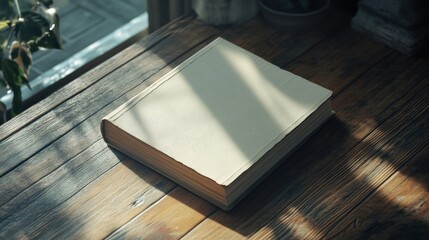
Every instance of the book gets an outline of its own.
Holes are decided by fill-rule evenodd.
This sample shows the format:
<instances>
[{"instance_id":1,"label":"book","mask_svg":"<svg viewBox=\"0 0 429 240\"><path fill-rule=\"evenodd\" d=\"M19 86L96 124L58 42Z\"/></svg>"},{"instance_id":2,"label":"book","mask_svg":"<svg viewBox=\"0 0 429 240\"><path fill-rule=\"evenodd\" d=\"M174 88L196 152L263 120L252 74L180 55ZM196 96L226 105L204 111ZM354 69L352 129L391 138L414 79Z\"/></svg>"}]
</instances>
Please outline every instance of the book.
<instances>
[{"instance_id":1,"label":"book","mask_svg":"<svg viewBox=\"0 0 429 240\"><path fill-rule=\"evenodd\" d=\"M331 91L280 68L245 50L221 38L217 38L209 44L140 93L115 110L101 121L101 129L103 137L107 144L151 168L182 186L223 209L229 210L286 157L306 139L332 115L330 101Z\"/></svg>"}]
</instances>

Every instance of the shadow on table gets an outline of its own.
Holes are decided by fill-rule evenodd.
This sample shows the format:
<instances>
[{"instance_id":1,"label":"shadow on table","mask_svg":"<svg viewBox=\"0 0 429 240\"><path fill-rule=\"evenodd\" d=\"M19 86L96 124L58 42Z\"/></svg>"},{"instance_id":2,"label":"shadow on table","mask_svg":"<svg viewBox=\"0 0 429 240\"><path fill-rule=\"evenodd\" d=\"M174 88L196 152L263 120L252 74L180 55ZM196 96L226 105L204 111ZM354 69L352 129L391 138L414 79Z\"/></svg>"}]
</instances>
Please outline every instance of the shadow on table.
<instances>
[{"instance_id":1,"label":"shadow on table","mask_svg":"<svg viewBox=\"0 0 429 240\"><path fill-rule=\"evenodd\" d=\"M372 238L400 238L405 236L409 239L423 239L429 235L429 225L422 214L423 202L414 203L400 200L394 198L395 194L388 192L374 193L379 188L379 184L371 182L377 173L377 167L367 174L366 169L357 166L368 166L379 160L379 168L392 164L393 171L398 170L400 166L390 162L394 160L387 152L378 153L382 159L360 159L354 162L356 169L349 165L349 160L353 160L353 155L347 154L334 157L343 142L360 142L351 136L338 119L334 118L291 156L284 161L281 166L272 173L240 203L229 213L218 211L208 218L244 236L268 237L273 239L304 238L311 232L315 238L325 237L342 239L357 238L367 239ZM411 171L401 171L406 179L414 178L414 186L427 196L429 179L425 174L429 169L427 165L417 170ZM350 213L361 207L360 211L347 217L347 220L341 219L335 220L336 224L326 228L333 215L347 212ZM375 153L383 150L375 143L364 143L363 148ZM330 161L336 161L337 169L328 169L326 159ZM355 199L360 191L366 191L368 195L363 198ZM210 226L216 233L216 224L207 225L204 230L210 231ZM425 156L420 156L420 166L424 164ZM341 201L349 201L351 205L344 205ZM404 148L393 144L392 148ZM406 194L401 198L410 198ZM400 187L396 190L401 193ZM369 195L373 197L368 200ZM419 199L413 201L423 201ZM324 163L320 164L321 159Z\"/></svg>"}]
</instances>

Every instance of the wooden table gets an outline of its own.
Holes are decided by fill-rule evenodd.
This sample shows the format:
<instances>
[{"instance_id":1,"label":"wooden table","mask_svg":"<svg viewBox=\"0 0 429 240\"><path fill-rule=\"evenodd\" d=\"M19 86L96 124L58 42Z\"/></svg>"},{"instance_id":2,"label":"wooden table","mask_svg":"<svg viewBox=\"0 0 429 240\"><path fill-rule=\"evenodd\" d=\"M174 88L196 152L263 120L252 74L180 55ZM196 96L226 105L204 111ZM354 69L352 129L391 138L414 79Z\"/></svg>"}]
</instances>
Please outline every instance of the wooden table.
<instances>
[{"instance_id":1,"label":"wooden table","mask_svg":"<svg viewBox=\"0 0 429 240\"><path fill-rule=\"evenodd\" d=\"M220 29L206 26L190 18L184 18L173 23L138 42L71 83L9 122L0 127L0 239L29 238L52 239L147 238L225 239L256 238L319 238L350 239L357 238L394 239L429 236L429 115L429 57L406 57L353 31L347 26L340 27L333 33L296 35L278 32L257 18L241 26ZM222 37L292 72L334 91L332 102L336 115L255 189L229 213L223 211L128 157L107 147L100 134L99 125L101 118L138 93L218 36Z\"/></svg>"}]
</instances>

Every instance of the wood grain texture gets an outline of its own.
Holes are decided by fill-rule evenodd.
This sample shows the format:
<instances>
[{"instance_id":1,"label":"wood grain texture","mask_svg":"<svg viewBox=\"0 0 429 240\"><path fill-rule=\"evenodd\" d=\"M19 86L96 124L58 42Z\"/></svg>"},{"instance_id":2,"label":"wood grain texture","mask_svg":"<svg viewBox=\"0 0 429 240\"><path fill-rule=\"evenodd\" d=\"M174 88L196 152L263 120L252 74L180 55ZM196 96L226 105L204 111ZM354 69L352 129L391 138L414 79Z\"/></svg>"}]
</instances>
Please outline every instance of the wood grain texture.
<instances>
[{"instance_id":1,"label":"wood grain texture","mask_svg":"<svg viewBox=\"0 0 429 240\"><path fill-rule=\"evenodd\" d=\"M391 134L384 135L377 131L373 132L343 158L345 160L344 165L333 165L322 174L312 174L312 176L318 178L321 183L314 183L306 188L302 195L294 199L287 207L283 209L281 214L275 217L261 229L251 237L255 239L259 239L265 236L271 236L273 231L276 237L287 238L298 236L294 230L300 230L298 237L314 239L322 238L327 229L349 212L391 176L403 164L422 149L429 141L420 131L427 132L429 128L426 120L427 114L412 112L418 116L414 121L410 121L408 129L390 139ZM404 122L395 120L396 126L391 128L392 131L399 130ZM303 215L307 220L301 222ZM297 212L290 211L297 208ZM307 227L306 231L301 230Z\"/></svg>"},{"instance_id":2,"label":"wood grain texture","mask_svg":"<svg viewBox=\"0 0 429 240\"><path fill-rule=\"evenodd\" d=\"M26 233L32 223L38 224L36 220L42 219L45 214L58 206L66 199L70 198L77 192L83 189L89 183L94 180L100 175L110 169L112 164L116 164L117 160L114 158L106 159L108 154L111 154L107 148L102 148L105 149L96 155L91 151L85 152L66 164L56 170L55 173L48 176L37 182L0 208L0 219L2 220L0 224L0 237L5 238L10 237L21 238L32 235ZM90 150L96 151L96 148ZM26 228L21 227L26 225Z\"/></svg>"},{"instance_id":3,"label":"wood grain texture","mask_svg":"<svg viewBox=\"0 0 429 240\"><path fill-rule=\"evenodd\" d=\"M162 239L178 239L200 222L206 218L206 216L213 212L216 208L202 199L197 197L187 190L180 187L177 187L162 199L148 209L139 214L136 218L132 220L127 224L110 235L107 239L149 239L153 238ZM170 220L166 223L165 219L169 219Z\"/></svg>"},{"instance_id":4,"label":"wood grain texture","mask_svg":"<svg viewBox=\"0 0 429 240\"><path fill-rule=\"evenodd\" d=\"M100 180L95 184L92 183L86 186L69 198L62 199L64 202L53 208L46 211L37 218L43 220L30 223L23 229L19 230L17 237L30 236L41 239L99 239L104 238L109 234L119 228L141 212L149 207L159 199L165 196L175 185L173 183L133 160L117 152L113 152L109 149L106 149L106 154L102 156L104 161L114 161L121 160L121 162L107 172L104 178ZM53 229L61 229L61 231L53 231ZM95 158L102 157L96 154Z\"/></svg>"},{"instance_id":5,"label":"wood grain texture","mask_svg":"<svg viewBox=\"0 0 429 240\"><path fill-rule=\"evenodd\" d=\"M338 94L346 87L360 76L365 73L369 66L373 66L394 52L392 50L381 44L370 40L347 28L341 30L328 38L319 45L307 52L294 62L284 66L285 69L305 78L324 86L334 92L334 96ZM404 63L408 64L404 58Z\"/></svg>"},{"instance_id":6,"label":"wood grain texture","mask_svg":"<svg viewBox=\"0 0 429 240\"><path fill-rule=\"evenodd\" d=\"M429 199L429 194L428 190L429 182L429 165L427 161L429 158L429 145L426 145L425 149L409 161L403 166L390 178L372 194L349 214L337 224L332 227L324 237L330 239L427 239L429 236L429 225L428 221L429 213L429 206L427 203Z\"/></svg>"}]
</instances>

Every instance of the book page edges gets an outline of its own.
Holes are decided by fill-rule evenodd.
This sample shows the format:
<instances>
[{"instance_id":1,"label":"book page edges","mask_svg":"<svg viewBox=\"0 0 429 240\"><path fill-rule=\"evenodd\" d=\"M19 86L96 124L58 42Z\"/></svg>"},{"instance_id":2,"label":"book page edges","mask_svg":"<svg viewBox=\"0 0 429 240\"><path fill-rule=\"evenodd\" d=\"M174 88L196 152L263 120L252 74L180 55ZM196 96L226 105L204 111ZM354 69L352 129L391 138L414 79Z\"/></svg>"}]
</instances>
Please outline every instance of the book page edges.
<instances>
[{"instance_id":1,"label":"book page edges","mask_svg":"<svg viewBox=\"0 0 429 240\"><path fill-rule=\"evenodd\" d=\"M103 136L109 146L115 149L150 168L196 194L208 200L219 207L226 210L230 208L226 201L227 198L226 193L226 186L222 186L212 179L201 174L188 166L166 154L157 150L129 133L124 131L113 122L104 119L102 122ZM123 137L127 138L131 138L124 142L131 142L139 144L139 148L146 149L144 154L139 153L138 151L130 150L119 143L113 143L115 140L110 141L106 129L120 129L120 131L125 135L120 139L124 140ZM164 165L157 164L158 158L153 155L156 152L162 155ZM170 169L174 171L165 170L162 166L170 166L173 165Z\"/></svg>"}]
</instances>

